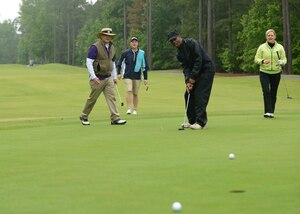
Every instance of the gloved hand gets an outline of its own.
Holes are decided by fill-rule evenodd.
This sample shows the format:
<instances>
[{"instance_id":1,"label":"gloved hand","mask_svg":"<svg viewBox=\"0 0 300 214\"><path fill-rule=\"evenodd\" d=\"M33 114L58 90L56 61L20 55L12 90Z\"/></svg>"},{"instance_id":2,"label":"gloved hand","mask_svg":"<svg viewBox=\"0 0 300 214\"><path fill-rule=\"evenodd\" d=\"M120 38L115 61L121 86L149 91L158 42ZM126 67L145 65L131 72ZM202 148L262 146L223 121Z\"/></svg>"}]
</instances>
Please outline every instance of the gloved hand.
<instances>
[{"instance_id":1,"label":"gloved hand","mask_svg":"<svg viewBox=\"0 0 300 214\"><path fill-rule=\"evenodd\" d=\"M278 60L278 62L280 65L284 65L284 64L283 60Z\"/></svg>"}]
</instances>

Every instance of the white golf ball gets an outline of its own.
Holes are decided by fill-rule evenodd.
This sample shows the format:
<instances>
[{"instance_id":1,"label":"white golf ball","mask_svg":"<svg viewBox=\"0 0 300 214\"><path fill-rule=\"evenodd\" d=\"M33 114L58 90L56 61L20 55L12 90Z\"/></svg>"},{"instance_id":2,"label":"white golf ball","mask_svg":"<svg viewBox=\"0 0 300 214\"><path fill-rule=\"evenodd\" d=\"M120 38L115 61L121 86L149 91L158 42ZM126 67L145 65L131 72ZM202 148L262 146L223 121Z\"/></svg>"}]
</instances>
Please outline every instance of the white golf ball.
<instances>
[{"instance_id":1,"label":"white golf ball","mask_svg":"<svg viewBox=\"0 0 300 214\"><path fill-rule=\"evenodd\" d=\"M232 161L235 157L236 156L232 153L231 154L230 152L229 157Z\"/></svg>"},{"instance_id":2,"label":"white golf ball","mask_svg":"<svg viewBox=\"0 0 300 214\"><path fill-rule=\"evenodd\" d=\"M179 202L174 202L172 205L172 209L174 212L178 212L181 211L182 207L181 203Z\"/></svg>"}]
</instances>

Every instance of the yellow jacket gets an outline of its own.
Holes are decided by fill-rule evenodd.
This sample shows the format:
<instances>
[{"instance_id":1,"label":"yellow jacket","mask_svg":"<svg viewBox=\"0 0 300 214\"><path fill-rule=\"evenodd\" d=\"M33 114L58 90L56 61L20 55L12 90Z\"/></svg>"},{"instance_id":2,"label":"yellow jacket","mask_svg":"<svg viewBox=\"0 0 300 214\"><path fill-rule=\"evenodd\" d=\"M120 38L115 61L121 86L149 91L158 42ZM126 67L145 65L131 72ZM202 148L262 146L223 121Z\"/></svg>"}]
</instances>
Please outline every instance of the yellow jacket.
<instances>
[{"instance_id":1,"label":"yellow jacket","mask_svg":"<svg viewBox=\"0 0 300 214\"><path fill-rule=\"evenodd\" d=\"M280 73L282 70L282 66L286 64L288 62L287 61L284 49L282 45L276 42L275 43L273 47L271 48L267 42L259 46L256 53L255 58L255 63L259 65L260 65L260 71L265 73L272 74ZM270 60L270 64L263 64L263 60L267 60L266 59ZM282 60L283 64L281 65L279 64L279 60Z\"/></svg>"}]
</instances>

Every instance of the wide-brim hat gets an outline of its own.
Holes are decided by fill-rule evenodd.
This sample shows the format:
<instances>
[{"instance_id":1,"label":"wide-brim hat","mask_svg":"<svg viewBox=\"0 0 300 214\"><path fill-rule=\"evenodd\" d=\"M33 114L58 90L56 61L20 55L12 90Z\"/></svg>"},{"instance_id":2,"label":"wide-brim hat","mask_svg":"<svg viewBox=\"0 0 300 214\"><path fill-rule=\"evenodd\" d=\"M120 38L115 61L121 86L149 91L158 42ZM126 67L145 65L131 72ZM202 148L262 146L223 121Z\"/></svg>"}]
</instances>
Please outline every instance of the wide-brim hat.
<instances>
[{"instance_id":1,"label":"wide-brim hat","mask_svg":"<svg viewBox=\"0 0 300 214\"><path fill-rule=\"evenodd\" d=\"M117 34L115 34L113 33L111 28L102 28L100 32L96 34L98 35L97 36L99 39L101 35L105 35L113 37Z\"/></svg>"}]
</instances>

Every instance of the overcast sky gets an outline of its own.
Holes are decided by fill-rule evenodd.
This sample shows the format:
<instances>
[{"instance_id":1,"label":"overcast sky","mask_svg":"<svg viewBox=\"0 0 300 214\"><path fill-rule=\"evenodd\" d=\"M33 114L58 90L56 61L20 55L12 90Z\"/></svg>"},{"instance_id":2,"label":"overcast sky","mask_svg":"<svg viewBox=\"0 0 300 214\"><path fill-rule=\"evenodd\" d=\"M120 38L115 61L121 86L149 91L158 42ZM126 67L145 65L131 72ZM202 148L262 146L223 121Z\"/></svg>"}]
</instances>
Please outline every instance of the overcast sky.
<instances>
[{"instance_id":1,"label":"overcast sky","mask_svg":"<svg viewBox=\"0 0 300 214\"><path fill-rule=\"evenodd\" d=\"M14 19L18 16L19 6L19 2L20 4L21 0L0 0L0 22L2 22L4 20L9 19L13 20Z\"/></svg>"},{"instance_id":2,"label":"overcast sky","mask_svg":"<svg viewBox=\"0 0 300 214\"><path fill-rule=\"evenodd\" d=\"M4 20L11 19L11 20L15 19L18 15L19 9L19 5L21 2L21 0L0 0L0 22L2 22ZM96 0L86 0L89 2L96 2Z\"/></svg>"}]
</instances>

